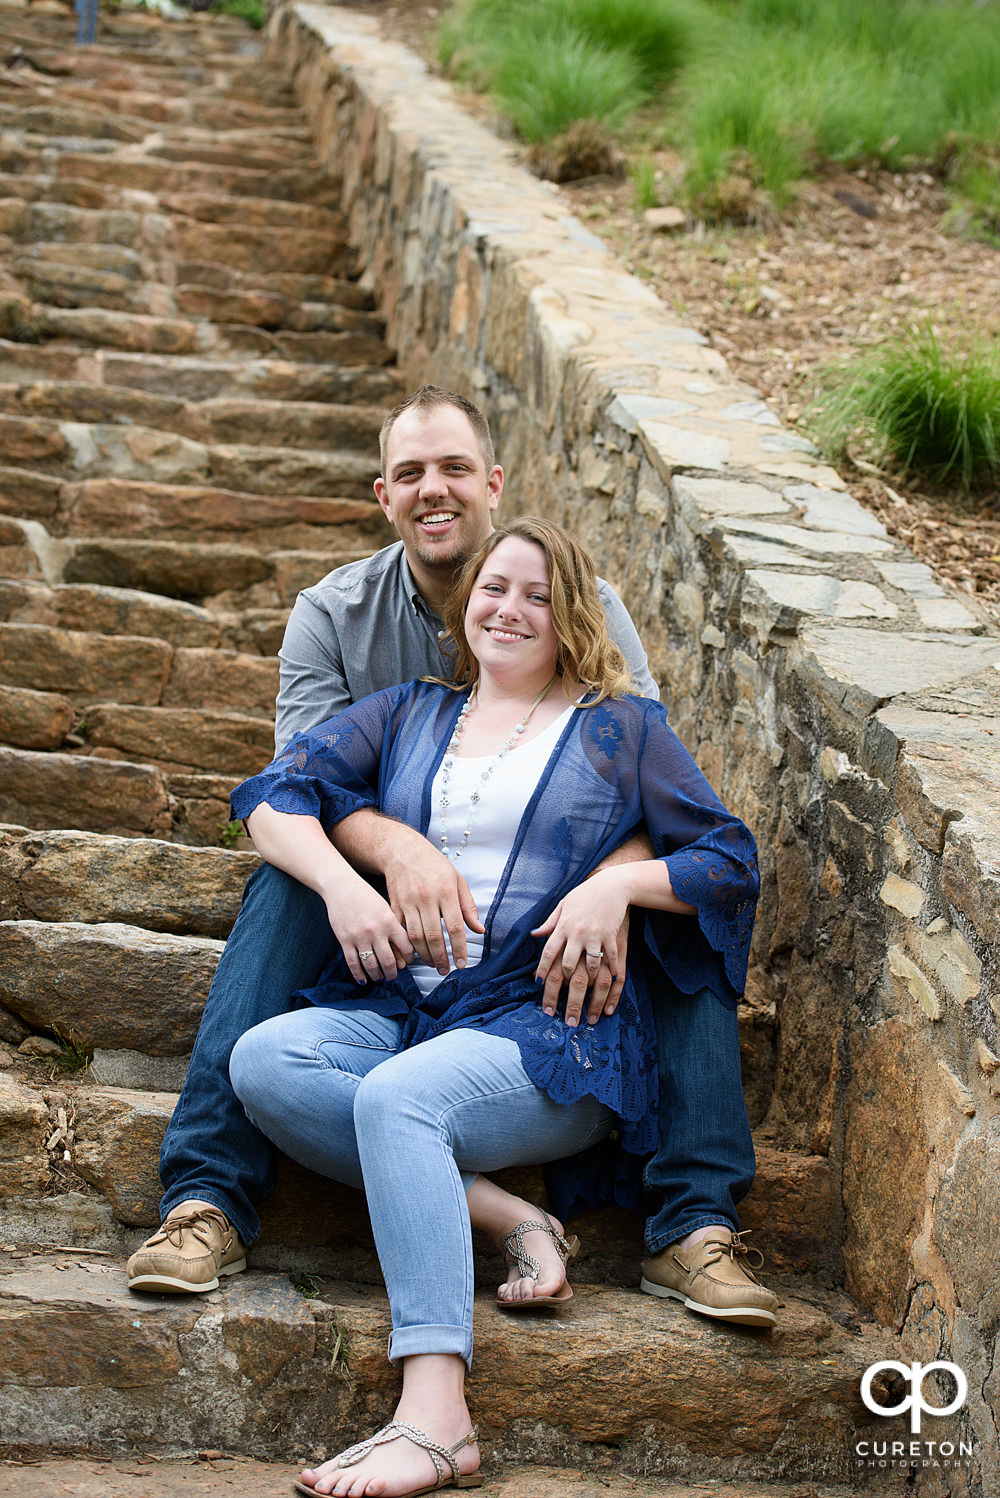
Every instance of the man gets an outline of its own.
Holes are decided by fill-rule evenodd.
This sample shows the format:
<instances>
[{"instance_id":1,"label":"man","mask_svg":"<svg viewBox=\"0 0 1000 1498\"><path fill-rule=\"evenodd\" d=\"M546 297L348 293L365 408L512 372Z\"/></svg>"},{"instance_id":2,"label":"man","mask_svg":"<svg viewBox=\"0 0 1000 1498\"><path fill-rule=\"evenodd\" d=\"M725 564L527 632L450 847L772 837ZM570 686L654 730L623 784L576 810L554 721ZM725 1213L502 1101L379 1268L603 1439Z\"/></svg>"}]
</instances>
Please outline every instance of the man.
<instances>
[{"instance_id":1,"label":"man","mask_svg":"<svg viewBox=\"0 0 1000 1498\"><path fill-rule=\"evenodd\" d=\"M460 568L487 535L504 486L487 423L475 406L452 392L425 385L389 415L380 435L381 472L374 485L377 500L401 539L370 558L337 569L297 598L282 645L276 732L278 746L366 694L422 675L443 673L440 612ZM250 1027L288 1009L293 992L313 985L335 948L323 901L311 891L266 863L254 872L213 982L186 1081L160 1152L164 1223L127 1264L131 1289L200 1293L246 1267L245 1248L260 1230L256 1207L272 1189L272 1147L248 1121L228 1082L229 1055L237 1039ZM715 999L676 995L676 1002L659 1004L658 1035L665 1116L664 1143L647 1171L650 1192L664 1204L650 1221L643 1288L727 1319L772 1324L774 1297L741 1268L746 1251L735 1234L735 1203L753 1181L754 1161L741 1093L735 1015ZM335 844L362 872L383 877L391 904L419 954L445 975L450 967L441 925L448 933L456 964L464 963L466 927L482 930L465 881L427 839L374 811L359 811L337 825ZM588 989L590 1017L617 1003L618 984L603 963L596 974L583 963L572 974L555 967L546 980L544 999L548 1008L565 984L568 1016L579 1017ZM610 633L622 650L639 693L657 696L639 638L617 594L600 584ZM646 848L618 851L621 858L649 856ZM373 945L359 929L359 948ZM685 1153L670 1150L673 1135Z\"/></svg>"}]
</instances>

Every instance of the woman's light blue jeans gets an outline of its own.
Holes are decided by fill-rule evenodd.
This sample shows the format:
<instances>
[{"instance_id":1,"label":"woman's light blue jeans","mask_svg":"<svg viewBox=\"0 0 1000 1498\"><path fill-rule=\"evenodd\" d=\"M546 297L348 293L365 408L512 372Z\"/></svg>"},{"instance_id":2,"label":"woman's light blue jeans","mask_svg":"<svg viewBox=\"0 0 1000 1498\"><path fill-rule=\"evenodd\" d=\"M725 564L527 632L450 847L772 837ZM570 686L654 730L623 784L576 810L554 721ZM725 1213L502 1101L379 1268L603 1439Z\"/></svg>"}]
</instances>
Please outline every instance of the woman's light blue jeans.
<instances>
[{"instance_id":1,"label":"woman's light blue jeans","mask_svg":"<svg viewBox=\"0 0 1000 1498\"><path fill-rule=\"evenodd\" d=\"M576 1154L611 1131L614 1114L591 1096L570 1105L556 1104L526 1076L515 1042L477 1029L452 1030L396 1055L400 1022L363 1010L311 1008L273 1018L245 1034L234 1047L230 1063L231 1082L251 1121L285 1153L318 1173L364 1190L392 1312L391 1361L422 1353L456 1353L471 1365L474 1278L470 1221L465 1193L477 1174L512 1165L536 1164Z\"/></svg>"}]
</instances>

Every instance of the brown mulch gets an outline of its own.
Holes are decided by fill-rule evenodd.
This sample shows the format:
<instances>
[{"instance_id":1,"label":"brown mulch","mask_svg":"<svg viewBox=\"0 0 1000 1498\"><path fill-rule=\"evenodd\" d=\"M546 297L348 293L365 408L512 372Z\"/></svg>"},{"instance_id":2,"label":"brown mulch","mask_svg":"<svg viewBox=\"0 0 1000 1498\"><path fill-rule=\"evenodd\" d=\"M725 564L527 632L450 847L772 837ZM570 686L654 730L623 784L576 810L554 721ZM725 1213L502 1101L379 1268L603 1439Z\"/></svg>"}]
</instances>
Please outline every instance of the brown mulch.
<instances>
[{"instance_id":1,"label":"brown mulch","mask_svg":"<svg viewBox=\"0 0 1000 1498\"><path fill-rule=\"evenodd\" d=\"M814 394L816 370L930 318L941 339L970 328L991 336L1000 335L1000 249L946 231L949 200L940 183L926 171L898 174L875 170L852 173L832 169L823 179L804 184L793 207L757 226L720 229L694 223L679 233L655 233L645 225L629 178L597 177L560 188L569 207L606 241L628 269L649 283L669 308L703 333L724 356L734 374L755 388L786 424L795 425ZM993 492L963 501L878 470L856 453L841 469L850 492L967 602L971 599L987 624L1000 624L1000 494ZM435 67L432 28L447 7L418 0L355 0L357 8L380 17L387 31L421 53ZM677 159L664 151L652 157L665 205ZM490 121L489 103L477 98L463 100L480 118Z\"/></svg>"}]
</instances>

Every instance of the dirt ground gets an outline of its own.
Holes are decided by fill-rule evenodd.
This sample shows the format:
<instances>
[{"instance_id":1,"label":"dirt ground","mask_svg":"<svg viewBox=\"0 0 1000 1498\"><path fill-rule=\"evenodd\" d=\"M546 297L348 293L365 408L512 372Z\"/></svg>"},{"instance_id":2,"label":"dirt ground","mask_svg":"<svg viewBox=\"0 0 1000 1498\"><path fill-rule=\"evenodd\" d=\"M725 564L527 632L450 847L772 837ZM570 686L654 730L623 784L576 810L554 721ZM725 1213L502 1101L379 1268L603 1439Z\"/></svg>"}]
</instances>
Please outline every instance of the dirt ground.
<instances>
[{"instance_id":1,"label":"dirt ground","mask_svg":"<svg viewBox=\"0 0 1000 1498\"><path fill-rule=\"evenodd\" d=\"M886 336L930 318L941 339L970 326L995 337L1000 331L1000 249L946 231L949 197L927 172L832 171L821 180L804 184L794 206L764 225L719 230L693 223L676 233L653 232L636 206L634 186L627 176L592 178L560 188L569 207L620 256L625 266L653 287L666 305L705 335L724 356L734 374L755 387L783 421L795 426L812 397L818 368L880 343ZM967 502L923 489L873 467L858 454L841 469L851 493L880 517L886 528L964 597L978 601L984 620L1000 625L1000 494L992 492ZM431 31L446 6L429 5L423 0L355 0L358 8L380 16L388 31L435 63ZM652 158L666 207L675 159L663 151ZM492 121L487 102L469 98L468 105L481 119Z\"/></svg>"},{"instance_id":2,"label":"dirt ground","mask_svg":"<svg viewBox=\"0 0 1000 1498\"><path fill-rule=\"evenodd\" d=\"M225 1498L276 1498L292 1492L292 1479L299 1474L292 1464L269 1463L232 1457L219 1452L206 1452L189 1460L162 1460L142 1454L133 1460L105 1461L86 1458L54 1458L31 1463L0 1460L0 1498ZM744 1498L748 1490L740 1484L686 1483L603 1475L571 1469L512 1468L475 1491L483 1498ZM850 1498L847 1488L808 1484L752 1484L753 1498L824 1498L828 1494Z\"/></svg>"}]
</instances>

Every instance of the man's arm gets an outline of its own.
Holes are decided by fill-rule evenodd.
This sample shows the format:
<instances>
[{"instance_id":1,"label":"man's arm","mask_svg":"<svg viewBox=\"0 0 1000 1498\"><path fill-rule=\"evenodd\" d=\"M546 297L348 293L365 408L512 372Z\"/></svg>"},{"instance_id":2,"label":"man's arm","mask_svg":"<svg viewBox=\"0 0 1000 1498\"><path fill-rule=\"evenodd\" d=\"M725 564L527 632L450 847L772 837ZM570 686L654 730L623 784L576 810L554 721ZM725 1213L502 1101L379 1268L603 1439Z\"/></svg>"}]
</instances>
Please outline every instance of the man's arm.
<instances>
[{"instance_id":1,"label":"man's arm","mask_svg":"<svg viewBox=\"0 0 1000 1498\"><path fill-rule=\"evenodd\" d=\"M284 747L295 733L307 731L351 704L352 700L337 629L329 613L314 603L305 592L299 594L288 620L280 652L280 681L276 707L275 741L278 749Z\"/></svg>"},{"instance_id":2,"label":"man's arm","mask_svg":"<svg viewBox=\"0 0 1000 1498\"><path fill-rule=\"evenodd\" d=\"M610 584L599 578L598 588L605 615L608 632L612 640L622 652L637 695L659 699L659 690L650 673L646 654L635 626L624 604Z\"/></svg>"}]
</instances>

